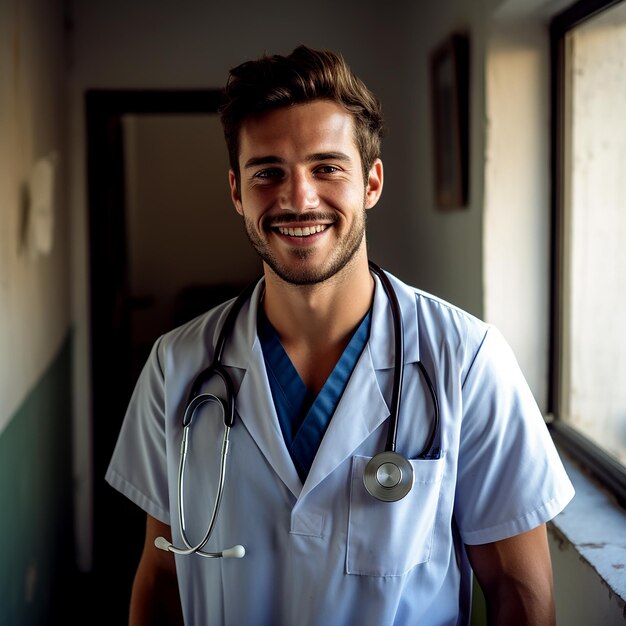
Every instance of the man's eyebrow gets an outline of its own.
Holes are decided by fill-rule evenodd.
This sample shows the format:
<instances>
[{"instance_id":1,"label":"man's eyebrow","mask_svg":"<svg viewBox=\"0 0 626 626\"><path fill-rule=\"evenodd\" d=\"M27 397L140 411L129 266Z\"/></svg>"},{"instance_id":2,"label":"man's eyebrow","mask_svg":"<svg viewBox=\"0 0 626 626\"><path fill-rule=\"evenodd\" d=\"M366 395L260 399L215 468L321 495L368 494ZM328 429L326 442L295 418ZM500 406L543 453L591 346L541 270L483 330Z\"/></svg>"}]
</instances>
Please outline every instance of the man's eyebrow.
<instances>
[{"instance_id":1,"label":"man's eyebrow","mask_svg":"<svg viewBox=\"0 0 626 626\"><path fill-rule=\"evenodd\" d=\"M308 162L327 161L331 160L347 162L352 160L347 154L340 152L323 152L321 153L316 153L308 156L306 160Z\"/></svg>"},{"instance_id":2,"label":"man's eyebrow","mask_svg":"<svg viewBox=\"0 0 626 626\"><path fill-rule=\"evenodd\" d=\"M280 164L284 163L284 159L277 156L271 155L256 157L249 158L244 165L244 169L255 167L260 165L273 164Z\"/></svg>"},{"instance_id":3,"label":"man's eyebrow","mask_svg":"<svg viewBox=\"0 0 626 626\"><path fill-rule=\"evenodd\" d=\"M342 152L322 152L312 154L306 157L306 162L332 161L332 160L344 162L348 162L352 160L348 155ZM265 155L267 156L252 157L245 162L244 169L248 169L262 165L266 165L270 164L275 165L279 165L285 163L283 158L273 155Z\"/></svg>"}]
</instances>

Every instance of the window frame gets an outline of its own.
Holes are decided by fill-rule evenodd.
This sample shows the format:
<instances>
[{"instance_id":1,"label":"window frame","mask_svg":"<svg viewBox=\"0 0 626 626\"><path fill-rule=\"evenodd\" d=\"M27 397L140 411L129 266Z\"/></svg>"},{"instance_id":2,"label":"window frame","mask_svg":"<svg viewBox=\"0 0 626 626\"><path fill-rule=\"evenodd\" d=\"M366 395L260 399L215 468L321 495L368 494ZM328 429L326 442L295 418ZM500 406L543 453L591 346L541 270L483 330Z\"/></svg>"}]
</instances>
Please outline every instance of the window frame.
<instances>
[{"instance_id":1,"label":"window frame","mask_svg":"<svg viewBox=\"0 0 626 626\"><path fill-rule=\"evenodd\" d=\"M564 252L563 216L564 208L564 150L565 132L564 115L568 104L565 98L566 77L565 72L565 39L569 32L590 18L626 0L580 0L555 16L550 23L551 85L551 111L552 115L551 148L551 182L552 232L551 251L552 255L550 353L550 378L548 406L550 416L549 427L555 441L596 477L616 498L620 505L626 508L626 468L589 439L559 418L562 353L562 331L565 314L563 302L564 296L563 256Z\"/></svg>"}]
</instances>

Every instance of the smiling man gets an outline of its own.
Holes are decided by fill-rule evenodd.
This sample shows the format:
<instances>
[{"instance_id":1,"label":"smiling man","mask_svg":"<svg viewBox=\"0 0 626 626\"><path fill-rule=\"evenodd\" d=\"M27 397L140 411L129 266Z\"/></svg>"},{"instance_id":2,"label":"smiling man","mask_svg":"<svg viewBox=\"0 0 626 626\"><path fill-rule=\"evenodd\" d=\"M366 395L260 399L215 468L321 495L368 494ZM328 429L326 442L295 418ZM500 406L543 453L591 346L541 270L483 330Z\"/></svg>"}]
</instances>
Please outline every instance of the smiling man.
<instances>
[{"instance_id":1,"label":"smiling man","mask_svg":"<svg viewBox=\"0 0 626 626\"><path fill-rule=\"evenodd\" d=\"M106 479L147 512L146 540L132 592L130 624L179 623L195 624L306 625L467 624L470 616L472 569L484 589L492 624L554 624L552 577L545 525L574 495L539 411L509 347L496 329L447 303L407 285L368 262L365 214L378 203L384 185L380 152L383 120L378 100L335 53L300 47L287 56L266 56L233 68L225 90L221 115L230 158L229 182L233 202L252 244L263 261L264 277L252 291L159 338L136 386ZM233 429L222 432L232 410Z\"/></svg>"}]
</instances>

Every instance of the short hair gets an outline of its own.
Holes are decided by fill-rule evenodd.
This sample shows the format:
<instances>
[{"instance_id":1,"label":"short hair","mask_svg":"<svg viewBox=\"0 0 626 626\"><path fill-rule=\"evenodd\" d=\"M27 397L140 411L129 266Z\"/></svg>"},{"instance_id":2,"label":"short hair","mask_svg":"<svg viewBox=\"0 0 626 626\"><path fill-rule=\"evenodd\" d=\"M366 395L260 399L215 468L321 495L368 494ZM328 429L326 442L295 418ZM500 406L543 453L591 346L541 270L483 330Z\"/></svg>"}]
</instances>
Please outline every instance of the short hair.
<instances>
[{"instance_id":1,"label":"short hair","mask_svg":"<svg viewBox=\"0 0 626 626\"><path fill-rule=\"evenodd\" d=\"M244 62L230 70L228 81L223 91L219 112L229 155L230 165L235 174L238 188L240 183L239 158L239 147L240 131L245 120L251 116L288 106L318 100L329 100L341 105L352 115L355 132L355 141L361 158L365 181L374 162L380 155L384 126L380 101L351 70L340 54L325 50L316 50L300 45L287 56L275 55L265 55L257 60Z\"/></svg>"}]
</instances>

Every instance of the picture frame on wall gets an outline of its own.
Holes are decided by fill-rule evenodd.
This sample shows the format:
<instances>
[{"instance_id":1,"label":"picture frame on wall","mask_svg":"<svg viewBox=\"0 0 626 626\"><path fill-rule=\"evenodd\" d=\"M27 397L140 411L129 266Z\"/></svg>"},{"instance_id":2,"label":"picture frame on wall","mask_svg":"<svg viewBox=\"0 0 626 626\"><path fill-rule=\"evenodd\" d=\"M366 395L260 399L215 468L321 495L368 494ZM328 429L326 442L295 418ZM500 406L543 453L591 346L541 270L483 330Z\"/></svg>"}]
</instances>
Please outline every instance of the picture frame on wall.
<instances>
[{"instance_id":1,"label":"picture frame on wall","mask_svg":"<svg viewBox=\"0 0 626 626\"><path fill-rule=\"evenodd\" d=\"M434 179L435 203L441 209L463 208L468 205L469 169L469 37L463 33L452 33L433 50L430 60L430 69Z\"/></svg>"}]
</instances>

